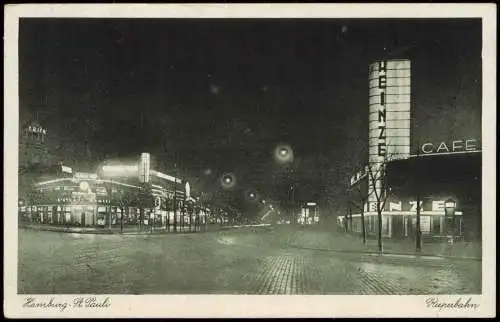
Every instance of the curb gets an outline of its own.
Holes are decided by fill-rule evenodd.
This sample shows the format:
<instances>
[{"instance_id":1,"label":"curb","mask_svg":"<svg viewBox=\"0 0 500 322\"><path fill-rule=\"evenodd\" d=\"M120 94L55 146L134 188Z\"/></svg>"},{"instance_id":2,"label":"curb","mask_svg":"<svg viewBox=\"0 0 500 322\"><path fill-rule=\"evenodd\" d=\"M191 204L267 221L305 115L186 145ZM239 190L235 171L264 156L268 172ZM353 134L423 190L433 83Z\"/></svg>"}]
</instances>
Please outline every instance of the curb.
<instances>
[{"instance_id":1,"label":"curb","mask_svg":"<svg viewBox=\"0 0 500 322\"><path fill-rule=\"evenodd\" d=\"M441 255L429 254L423 253L419 254L413 253L391 252L383 252L382 255L397 255L401 256L403 255L408 256L412 256L416 259L421 258L437 258L459 260L482 261L482 258L472 257L443 256ZM304 249L311 250L332 252L343 253L352 253L372 255L381 255L377 252L366 251L360 250L340 250L324 248L319 248L307 247L292 245L288 245L289 247L299 249Z\"/></svg>"}]
</instances>

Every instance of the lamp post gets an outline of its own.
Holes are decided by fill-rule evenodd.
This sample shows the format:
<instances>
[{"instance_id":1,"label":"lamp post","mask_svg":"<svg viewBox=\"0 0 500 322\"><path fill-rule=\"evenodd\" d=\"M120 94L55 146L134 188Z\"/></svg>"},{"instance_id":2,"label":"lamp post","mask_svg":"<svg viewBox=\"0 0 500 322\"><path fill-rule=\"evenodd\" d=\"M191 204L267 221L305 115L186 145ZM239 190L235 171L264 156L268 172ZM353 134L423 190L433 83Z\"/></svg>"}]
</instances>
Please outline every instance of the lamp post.
<instances>
[{"instance_id":1,"label":"lamp post","mask_svg":"<svg viewBox=\"0 0 500 322\"><path fill-rule=\"evenodd\" d=\"M112 213L113 195L113 188L114 190L113 182L111 181L109 182L108 191L109 191L108 198L109 205L108 212L108 224L110 231L112 228Z\"/></svg>"},{"instance_id":2,"label":"lamp post","mask_svg":"<svg viewBox=\"0 0 500 322\"><path fill-rule=\"evenodd\" d=\"M177 201L178 203L177 196L177 179L174 180L174 185L173 204L173 229L174 233L177 233L177 210L178 206ZM177 177L177 163L174 163L174 172L176 179Z\"/></svg>"},{"instance_id":3,"label":"lamp post","mask_svg":"<svg viewBox=\"0 0 500 322\"><path fill-rule=\"evenodd\" d=\"M296 220L294 212L295 198L295 186L293 182L291 182L293 178L292 173L293 173L294 159L294 153L292 148L288 145L279 145L274 151L274 157L276 161L280 164L288 164L286 174L288 181L286 185L287 192L286 195L287 200L284 204L288 207L288 217L291 221L291 225L296 224Z\"/></svg>"},{"instance_id":4,"label":"lamp post","mask_svg":"<svg viewBox=\"0 0 500 322\"><path fill-rule=\"evenodd\" d=\"M453 244L455 236L455 216L456 204L455 200L451 199L446 200L445 203L444 207L445 211L445 217L447 220L447 227L448 233L451 233L451 239L449 234L448 236L448 242L449 244Z\"/></svg>"}]
</instances>

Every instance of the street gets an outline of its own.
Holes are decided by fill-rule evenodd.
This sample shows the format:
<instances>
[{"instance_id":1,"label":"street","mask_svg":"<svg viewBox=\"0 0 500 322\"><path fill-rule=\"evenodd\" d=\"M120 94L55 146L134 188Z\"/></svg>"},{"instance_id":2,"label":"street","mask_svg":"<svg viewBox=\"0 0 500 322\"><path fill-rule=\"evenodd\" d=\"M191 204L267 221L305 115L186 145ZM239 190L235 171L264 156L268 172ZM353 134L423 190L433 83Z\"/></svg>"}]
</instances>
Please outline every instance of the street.
<instances>
[{"instance_id":1,"label":"street","mask_svg":"<svg viewBox=\"0 0 500 322\"><path fill-rule=\"evenodd\" d=\"M18 281L19 293L32 294L274 294L481 294L481 261L449 259L430 256L416 259L411 256L395 255L380 256L369 254L337 251L333 252L293 247L290 242L298 232L292 228L271 230L255 229L242 229L203 233L154 235L104 235L61 233L19 229L19 260ZM339 243L345 239L338 237Z\"/></svg>"}]
</instances>

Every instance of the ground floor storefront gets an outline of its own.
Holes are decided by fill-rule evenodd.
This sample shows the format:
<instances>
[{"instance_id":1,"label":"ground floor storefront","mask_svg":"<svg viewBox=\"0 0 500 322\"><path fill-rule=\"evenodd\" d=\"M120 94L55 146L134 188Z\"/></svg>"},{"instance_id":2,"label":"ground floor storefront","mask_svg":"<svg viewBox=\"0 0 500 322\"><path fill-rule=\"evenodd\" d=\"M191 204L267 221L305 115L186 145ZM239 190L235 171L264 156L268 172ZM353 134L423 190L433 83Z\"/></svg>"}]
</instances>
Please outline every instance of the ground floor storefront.
<instances>
[{"instance_id":1,"label":"ground floor storefront","mask_svg":"<svg viewBox=\"0 0 500 322\"><path fill-rule=\"evenodd\" d=\"M461 215L456 215L452 217L447 217L443 214L424 214L420 215L420 230L423 237L434 238L445 238L451 236L458 238L462 237L464 234L463 220ZM382 236L398 239L411 238L415 237L417 230L417 218L416 214L397 213L391 212L382 214ZM378 231L378 213L369 212L364 215L364 227L367 235L376 235ZM344 227L349 231L362 233L363 226L361 214L353 214L352 218L344 218Z\"/></svg>"},{"instance_id":2,"label":"ground floor storefront","mask_svg":"<svg viewBox=\"0 0 500 322\"><path fill-rule=\"evenodd\" d=\"M215 217L204 211L190 212L177 210L176 212L156 209L140 209L136 207L127 207L105 206L88 204L84 205L51 205L25 206L19 207L19 218L21 222L45 225L56 225L70 227L114 228L121 227L136 227L144 229L149 229L173 231L202 231L207 224L223 224L228 222L228 218Z\"/></svg>"}]
</instances>

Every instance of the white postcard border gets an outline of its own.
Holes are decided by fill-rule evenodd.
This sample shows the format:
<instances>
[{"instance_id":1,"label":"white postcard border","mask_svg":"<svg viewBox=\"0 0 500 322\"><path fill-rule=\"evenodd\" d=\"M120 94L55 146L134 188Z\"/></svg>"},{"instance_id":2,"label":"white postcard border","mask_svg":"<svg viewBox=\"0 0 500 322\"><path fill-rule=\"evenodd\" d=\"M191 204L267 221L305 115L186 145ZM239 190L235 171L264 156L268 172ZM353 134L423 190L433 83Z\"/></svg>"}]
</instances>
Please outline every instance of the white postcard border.
<instances>
[{"instance_id":1,"label":"white postcard border","mask_svg":"<svg viewBox=\"0 0 500 322\"><path fill-rule=\"evenodd\" d=\"M4 269L4 315L11 318L32 317L399 317L490 317L496 315L495 299L496 235L496 99L496 6L492 4L259 4L194 4L176 5L144 4L76 4L54 5L35 4L31 5L9 5L5 7L4 64ZM318 296L174 295L95 295L101 300L109 297L110 307L98 309L68 309L63 311L22 308L28 296L63 302L72 302L83 295L17 295L17 211L18 117L18 21L20 17L79 17L190 18L427 18L482 17L483 21L483 138L483 204L482 209L487 220L483 219L483 256L482 295L466 295L434 296L441 301L456 301L459 296L481 306L476 310L439 310L426 307L426 301L430 296L358 296L322 295Z\"/></svg>"}]
</instances>

